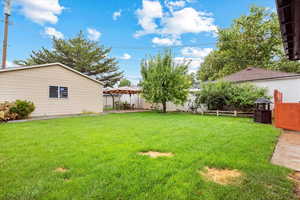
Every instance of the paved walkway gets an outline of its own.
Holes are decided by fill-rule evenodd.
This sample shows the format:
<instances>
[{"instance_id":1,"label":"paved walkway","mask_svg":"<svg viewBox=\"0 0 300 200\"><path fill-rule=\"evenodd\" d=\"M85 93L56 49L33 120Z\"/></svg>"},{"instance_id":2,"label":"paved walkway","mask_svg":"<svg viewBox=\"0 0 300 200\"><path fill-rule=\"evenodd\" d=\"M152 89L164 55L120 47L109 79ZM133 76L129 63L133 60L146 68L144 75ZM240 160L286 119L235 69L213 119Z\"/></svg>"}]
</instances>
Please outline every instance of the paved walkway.
<instances>
[{"instance_id":1,"label":"paved walkway","mask_svg":"<svg viewBox=\"0 0 300 200\"><path fill-rule=\"evenodd\" d=\"M82 114L66 115L62 115L48 116L34 117L26 119L20 120L16 120L6 122L8 123L15 123L31 121L44 120L54 119L63 118L75 117L90 116L98 116L113 113L127 113L142 112L146 112L151 110L113 110L111 111L104 111L103 113L95 114Z\"/></svg>"},{"instance_id":2,"label":"paved walkway","mask_svg":"<svg viewBox=\"0 0 300 200\"><path fill-rule=\"evenodd\" d=\"M286 167L292 169L296 171L300 171L300 134L299 132L287 131L283 131L283 133L280 137L276 147L275 151L271 160L272 163L278 165Z\"/></svg>"}]
</instances>

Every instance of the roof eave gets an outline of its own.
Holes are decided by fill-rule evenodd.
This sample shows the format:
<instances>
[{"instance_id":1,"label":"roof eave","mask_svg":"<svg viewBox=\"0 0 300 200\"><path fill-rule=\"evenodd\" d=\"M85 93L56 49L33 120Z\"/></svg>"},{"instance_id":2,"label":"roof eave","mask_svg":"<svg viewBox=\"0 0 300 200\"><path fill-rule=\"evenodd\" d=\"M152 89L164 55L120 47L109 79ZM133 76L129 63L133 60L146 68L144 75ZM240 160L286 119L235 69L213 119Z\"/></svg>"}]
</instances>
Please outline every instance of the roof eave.
<instances>
[{"instance_id":1,"label":"roof eave","mask_svg":"<svg viewBox=\"0 0 300 200\"><path fill-rule=\"evenodd\" d=\"M241 80L236 81L232 80L224 80L226 81L238 83L247 82L257 81L270 80L285 79L293 78L298 77L300 78L300 73L299 75L285 76L280 77L264 78L255 79Z\"/></svg>"},{"instance_id":2,"label":"roof eave","mask_svg":"<svg viewBox=\"0 0 300 200\"><path fill-rule=\"evenodd\" d=\"M276 0L278 14L280 25L283 41L283 43L284 49L287 55L290 60L300 60L300 6L300 1L298 0Z\"/></svg>"},{"instance_id":3,"label":"roof eave","mask_svg":"<svg viewBox=\"0 0 300 200\"><path fill-rule=\"evenodd\" d=\"M0 70L0 73L5 72L16 71L30 69L46 67L55 66L59 65L60 66L64 68L80 75L93 81L99 83L97 84L105 85L102 82L92 78L80 72L61 63L48 63L50 64L46 64L36 65L28 66L12 68L8 68Z\"/></svg>"}]
</instances>

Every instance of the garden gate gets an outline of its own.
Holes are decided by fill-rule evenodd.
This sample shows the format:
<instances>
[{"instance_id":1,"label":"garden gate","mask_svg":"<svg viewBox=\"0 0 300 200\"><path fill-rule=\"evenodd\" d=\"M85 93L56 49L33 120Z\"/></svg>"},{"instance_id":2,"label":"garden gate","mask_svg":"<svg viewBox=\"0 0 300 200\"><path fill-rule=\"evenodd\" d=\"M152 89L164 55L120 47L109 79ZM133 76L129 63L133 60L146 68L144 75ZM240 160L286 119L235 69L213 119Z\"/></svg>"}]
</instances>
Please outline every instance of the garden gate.
<instances>
[{"instance_id":1,"label":"garden gate","mask_svg":"<svg viewBox=\"0 0 300 200\"><path fill-rule=\"evenodd\" d=\"M283 94L277 90L276 89L274 93L275 107L275 126L278 128L288 129L289 130L300 131L300 103L284 103L283 100Z\"/></svg>"}]
</instances>

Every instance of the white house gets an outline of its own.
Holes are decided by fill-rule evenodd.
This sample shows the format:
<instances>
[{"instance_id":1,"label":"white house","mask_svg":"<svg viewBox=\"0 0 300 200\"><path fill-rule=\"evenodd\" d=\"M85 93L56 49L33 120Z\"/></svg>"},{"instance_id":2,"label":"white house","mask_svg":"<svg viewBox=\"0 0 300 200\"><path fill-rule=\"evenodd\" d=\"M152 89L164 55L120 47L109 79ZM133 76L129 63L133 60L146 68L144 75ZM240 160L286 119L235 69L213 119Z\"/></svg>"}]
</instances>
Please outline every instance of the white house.
<instances>
[{"instance_id":1,"label":"white house","mask_svg":"<svg viewBox=\"0 0 300 200\"><path fill-rule=\"evenodd\" d=\"M273 96L274 90L280 90L283 94L283 98L284 102L300 102L300 74L275 71L258 68L250 67L243 70L225 77L222 79L224 80L236 83L243 83L248 82L253 84L259 87L263 87L267 89L269 96Z\"/></svg>"},{"instance_id":2,"label":"white house","mask_svg":"<svg viewBox=\"0 0 300 200\"><path fill-rule=\"evenodd\" d=\"M67 115L74 114L78 114L88 112L99 113L103 111L103 106L102 83L71 68L59 63L48 64L22 67L10 68L0 70L0 102L20 100L28 100L33 102L36 108L32 115L33 116Z\"/></svg>"}]
</instances>

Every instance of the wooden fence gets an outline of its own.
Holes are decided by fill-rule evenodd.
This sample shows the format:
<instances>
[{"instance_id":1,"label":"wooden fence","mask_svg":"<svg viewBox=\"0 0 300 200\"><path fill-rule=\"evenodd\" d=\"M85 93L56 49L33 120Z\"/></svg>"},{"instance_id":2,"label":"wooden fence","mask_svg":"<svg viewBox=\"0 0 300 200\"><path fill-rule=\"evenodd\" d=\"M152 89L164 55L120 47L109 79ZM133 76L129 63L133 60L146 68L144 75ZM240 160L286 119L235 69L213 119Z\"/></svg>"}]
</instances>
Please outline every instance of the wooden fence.
<instances>
[{"instance_id":1,"label":"wooden fence","mask_svg":"<svg viewBox=\"0 0 300 200\"><path fill-rule=\"evenodd\" d=\"M213 110L209 110L200 112L202 115L207 115L224 116L241 117L253 117L254 113L253 112L249 112L235 111L229 111Z\"/></svg>"},{"instance_id":2,"label":"wooden fence","mask_svg":"<svg viewBox=\"0 0 300 200\"><path fill-rule=\"evenodd\" d=\"M283 100L283 94L277 90L276 89L274 93L275 107L275 124L277 128L281 128L291 130L300 131L300 103L284 103Z\"/></svg>"}]
</instances>

